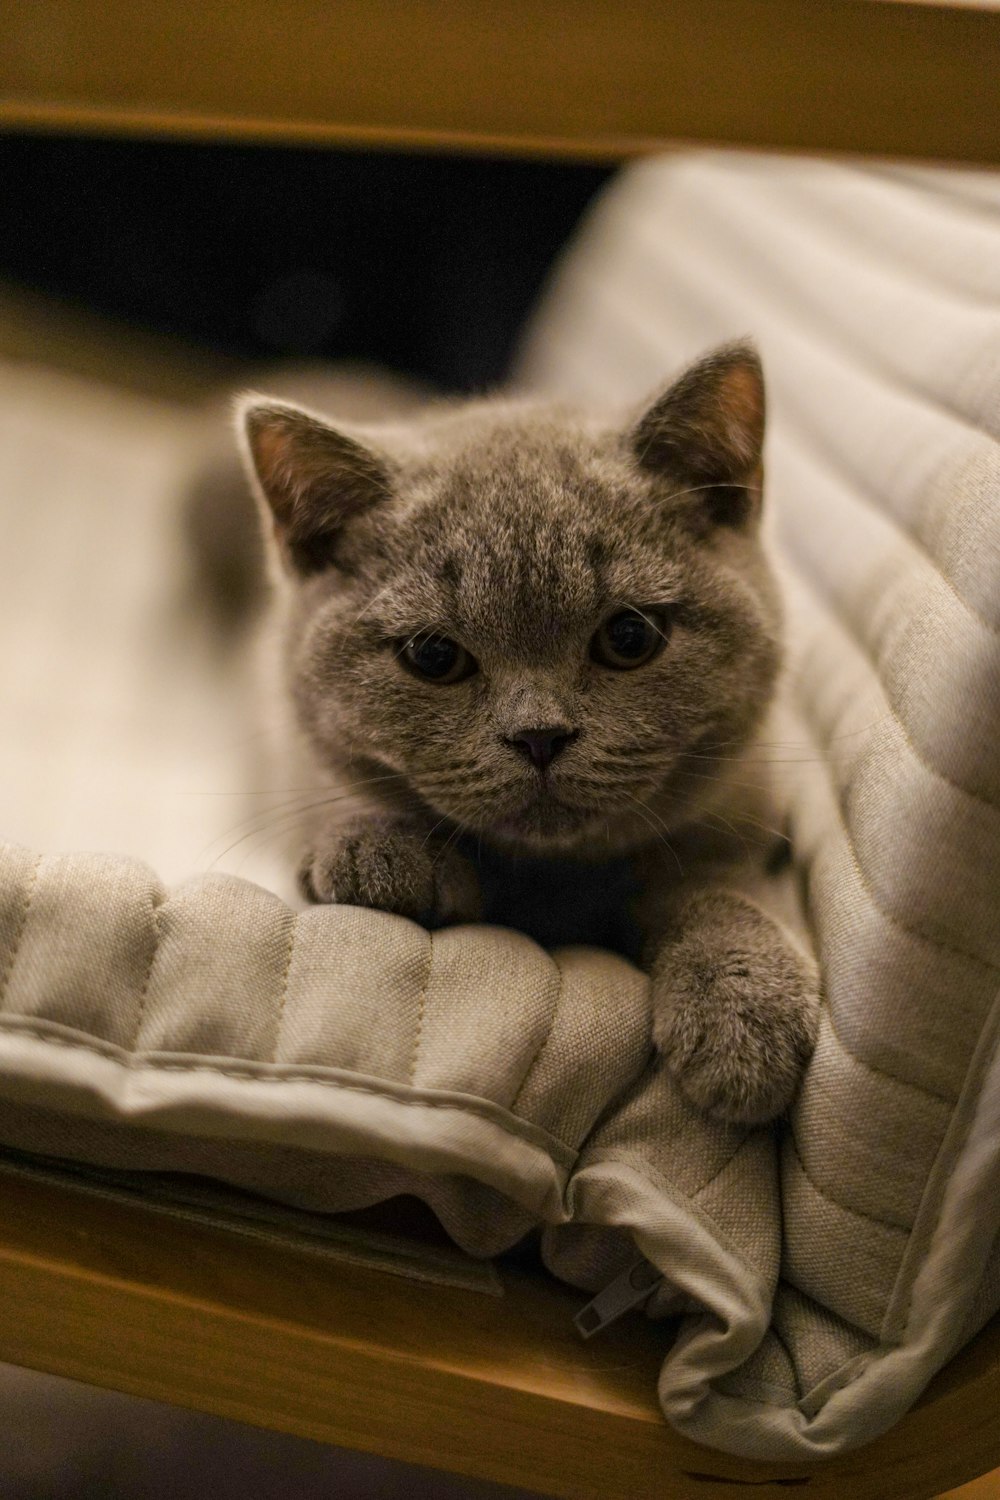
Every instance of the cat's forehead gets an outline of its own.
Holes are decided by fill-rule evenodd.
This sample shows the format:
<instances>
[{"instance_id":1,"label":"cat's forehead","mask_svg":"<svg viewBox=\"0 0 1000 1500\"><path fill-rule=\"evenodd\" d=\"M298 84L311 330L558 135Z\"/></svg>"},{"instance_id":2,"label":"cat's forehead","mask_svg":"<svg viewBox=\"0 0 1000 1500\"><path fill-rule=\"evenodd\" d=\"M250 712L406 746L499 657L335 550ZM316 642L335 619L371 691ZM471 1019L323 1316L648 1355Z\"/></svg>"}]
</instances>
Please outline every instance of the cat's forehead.
<instances>
[{"instance_id":1,"label":"cat's forehead","mask_svg":"<svg viewBox=\"0 0 1000 1500\"><path fill-rule=\"evenodd\" d=\"M534 650L541 639L556 640L575 629L586 630L616 602L649 602L674 586L676 571L663 540L649 524L648 505L621 459L578 434L566 435L556 430L530 434L500 428L456 453L449 463L423 476L421 503L410 510L402 531L400 598L468 634Z\"/></svg>"}]
</instances>

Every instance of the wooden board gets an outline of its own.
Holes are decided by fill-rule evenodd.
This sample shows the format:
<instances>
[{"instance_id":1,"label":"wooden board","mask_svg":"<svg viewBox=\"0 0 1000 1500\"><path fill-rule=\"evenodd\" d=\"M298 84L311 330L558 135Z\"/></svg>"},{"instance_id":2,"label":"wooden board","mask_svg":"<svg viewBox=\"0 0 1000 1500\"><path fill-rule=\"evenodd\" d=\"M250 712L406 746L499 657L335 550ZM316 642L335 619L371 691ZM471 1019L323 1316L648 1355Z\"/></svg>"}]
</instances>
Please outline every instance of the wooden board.
<instances>
[{"instance_id":1,"label":"wooden board","mask_svg":"<svg viewBox=\"0 0 1000 1500\"><path fill-rule=\"evenodd\" d=\"M33 0L0 9L0 126L17 129L136 133L313 143L511 151L614 160L680 141L986 163L1000 163L1000 12L991 6L850 0L505 0L336 0L242 0L239 5L207 5L196 0L137 6L129 0Z\"/></svg>"},{"instance_id":2,"label":"wooden board","mask_svg":"<svg viewBox=\"0 0 1000 1500\"><path fill-rule=\"evenodd\" d=\"M503 1297L451 1286L425 1286L398 1276L250 1242L225 1231L163 1218L140 1206L96 1201L50 1182L0 1180L0 1359L355 1449L581 1500L724 1500L751 1482L766 1496L801 1488L814 1500L925 1500L1000 1463L1000 1321L958 1357L914 1413L863 1452L820 1467L749 1464L698 1447L665 1427L654 1396L667 1331L636 1317L583 1344L570 1324L582 1296L526 1269L503 1267Z\"/></svg>"}]
</instances>

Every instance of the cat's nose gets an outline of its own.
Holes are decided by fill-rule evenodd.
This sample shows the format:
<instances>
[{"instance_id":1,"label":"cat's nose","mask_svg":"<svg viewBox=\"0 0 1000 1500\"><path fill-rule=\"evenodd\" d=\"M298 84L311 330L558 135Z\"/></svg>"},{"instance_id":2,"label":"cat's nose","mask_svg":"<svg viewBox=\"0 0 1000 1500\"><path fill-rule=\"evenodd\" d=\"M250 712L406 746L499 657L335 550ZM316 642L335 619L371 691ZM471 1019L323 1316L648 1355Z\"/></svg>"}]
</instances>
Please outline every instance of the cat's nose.
<instances>
[{"instance_id":1,"label":"cat's nose","mask_svg":"<svg viewBox=\"0 0 1000 1500\"><path fill-rule=\"evenodd\" d=\"M579 731L558 727L522 730L509 737L508 741L517 751L525 756L540 771L544 771L559 754L578 737Z\"/></svg>"}]
</instances>

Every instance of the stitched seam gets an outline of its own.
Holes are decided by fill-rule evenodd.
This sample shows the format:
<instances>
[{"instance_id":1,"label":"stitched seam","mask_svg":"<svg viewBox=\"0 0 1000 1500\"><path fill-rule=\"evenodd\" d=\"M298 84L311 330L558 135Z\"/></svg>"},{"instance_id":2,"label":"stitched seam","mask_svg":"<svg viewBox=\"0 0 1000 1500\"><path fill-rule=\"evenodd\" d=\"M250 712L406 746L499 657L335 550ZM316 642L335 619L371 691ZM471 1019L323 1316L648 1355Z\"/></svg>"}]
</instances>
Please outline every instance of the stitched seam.
<instances>
[{"instance_id":1,"label":"stitched seam","mask_svg":"<svg viewBox=\"0 0 1000 1500\"><path fill-rule=\"evenodd\" d=\"M688 1190L680 1182L668 1176L653 1162L640 1157L641 1165L636 1166L634 1158L638 1153L617 1146L587 1151L585 1166L608 1164L622 1166L647 1179L654 1186L674 1198L681 1198L686 1206L694 1207L703 1218L710 1219L715 1227L719 1229L712 1211L695 1202L700 1188ZM744 1263L750 1265L756 1275L762 1274L748 1258L745 1250L739 1250L739 1257ZM641 1230L644 1226L634 1225L630 1228Z\"/></svg>"},{"instance_id":2,"label":"stitched seam","mask_svg":"<svg viewBox=\"0 0 1000 1500\"><path fill-rule=\"evenodd\" d=\"M715 1244L733 1257L751 1276L755 1285L770 1299L774 1295L771 1279L753 1259L745 1244L739 1243L709 1209L697 1202L696 1198L676 1181L669 1178L652 1162L643 1159L638 1167L631 1152L618 1146L587 1152L582 1165L584 1170L592 1166L611 1165L633 1174L646 1184L662 1192L670 1199L672 1207L689 1214L701 1227L709 1229ZM637 1233L651 1233L648 1227L632 1224L629 1231L633 1236ZM575 1188L576 1178L572 1177L569 1184L570 1192Z\"/></svg>"},{"instance_id":3,"label":"stitched seam","mask_svg":"<svg viewBox=\"0 0 1000 1500\"><path fill-rule=\"evenodd\" d=\"M734 1150L726 1157L720 1166L697 1188L691 1194L692 1198L698 1198L723 1174L744 1148L751 1133L749 1129Z\"/></svg>"},{"instance_id":4,"label":"stitched seam","mask_svg":"<svg viewBox=\"0 0 1000 1500\"><path fill-rule=\"evenodd\" d=\"M433 962L433 933L428 930L428 954L426 971L418 1002L418 1013L416 1029L409 1073L411 1085L415 1085L417 1067L422 1038L427 994L429 986Z\"/></svg>"},{"instance_id":5,"label":"stitched seam","mask_svg":"<svg viewBox=\"0 0 1000 1500\"><path fill-rule=\"evenodd\" d=\"M138 997L136 1022L132 1047L137 1049L144 1016L145 1006L159 944L159 904L156 900L155 889L150 896L150 912L153 937L149 959L144 978Z\"/></svg>"},{"instance_id":6,"label":"stitched seam","mask_svg":"<svg viewBox=\"0 0 1000 1500\"><path fill-rule=\"evenodd\" d=\"M875 1363L884 1358L900 1346L879 1341L873 1349L860 1355L850 1356L838 1370L819 1383L824 1385L829 1382L831 1387L827 1396L816 1409L810 1412L804 1404L810 1402L814 1386L796 1401L795 1406L809 1418L818 1414L833 1396L847 1389L863 1376ZM792 1409L786 1401L777 1402L746 1394L736 1389L728 1389L723 1392L727 1399L733 1399L749 1405L779 1406L784 1410ZM728 1374L736 1378L740 1378L740 1366ZM838 1382L838 1378L844 1370L848 1373ZM774 1331L773 1322L769 1327L769 1331Z\"/></svg>"},{"instance_id":7,"label":"stitched seam","mask_svg":"<svg viewBox=\"0 0 1000 1500\"><path fill-rule=\"evenodd\" d=\"M448 1111L474 1116L537 1149L543 1149L539 1142L532 1140L528 1131L522 1132L512 1128L513 1124L529 1124L531 1130L544 1138L551 1150L550 1154L562 1164L570 1167L578 1160L579 1152L531 1122L497 1120L489 1110L478 1107L474 1099L467 1102L454 1102L447 1100L410 1099L367 1085L320 1078L307 1074L285 1073L280 1076L254 1073L250 1070L203 1063L170 1063L153 1061L152 1057L127 1053L117 1057L110 1054L122 1050L109 1043L107 1048L46 1034L27 1020L0 1016L0 1030L23 1034L48 1046L58 1046L73 1051L88 1052L127 1070L147 1068L154 1072L207 1073L249 1084L301 1083L346 1093L357 1093L409 1107ZM497 1112L507 1113L503 1106L495 1105Z\"/></svg>"},{"instance_id":8,"label":"stitched seam","mask_svg":"<svg viewBox=\"0 0 1000 1500\"><path fill-rule=\"evenodd\" d=\"M780 1273L775 1291L775 1299L783 1292L794 1296L804 1301L813 1301L824 1312L830 1313L837 1321L845 1325L848 1331L861 1336L863 1340L873 1341L877 1347L878 1343L877 1337L842 1313L834 1312L788 1279ZM875 1349L866 1349L850 1358L861 1358L873 1353Z\"/></svg>"},{"instance_id":9,"label":"stitched seam","mask_svg":"<svg viewBox=\"0 0 1000 1500\"><path fill-rule=\"evenodd\" d=\"M905 372L883 362L876 350L859 343L857 335L846 335L834 312L823 303L815 303L801 287L795 294L800 306L812 314L818 314L835 350L861 364L877 382L958 423L969 431L982 431L975 419L933 390L909 380ZM905 537L922 553L970 615L1000 636L1000 627L984 615L960 593L922 536L892 511L885 510L860 476L852 471L810 413L803 414L799 406L799 443L815 456L832 464L862 505ZM754 237L736 236L736 242L744 248L753 244L758 279L763 275L770 294L769 274L775 267ZM698 206L714 217L715 203L702 196ZM936 484L945 464L941 463L931 478L930 484ZM733 234L733 221L727 220L726 233ZM925 499L925 486L918 498Z\"/></svg>"},{"instance_id":10,"label":"stitched seam","mask_svg":"<svg viewBox=\"0 0 1000 1500\"><path fill-rule=\"evenodd\" d=\"M943 571L940 563L920 536L901 525L895 514L881 510L874 499L868 496L863 490L854 488L858 483L857 478L844 471L851 484L850 494L860 500L864 507L884 522L888 521L926 560L935 575L945 586L958 604L973 620L1000 640L1000 626L983 613L970 601L963 596L952 581ZM800 555L792 546L791 550L799 559Z\"/></svg>"},{"instance_id":11,"label":"stitched seam","mask_svg":"<svg viewBox=\"0 0 1000 1500\"><path fill-rule=\"evenodd\" d=\"M552 1015L553 1019L535 1052L510 1105L511 1110L516 1113L522 1096L541 1056L551 1039L552 1030L559 1013L563 995L565 979L565 971L562 965L557 963L557 991Z\"/></svg>"},{"instance_id":12,"label":"stitched seam","mask_svg":"<svg viewBox=\"0 0 1000 1500\"><path fill-rule=\"evenodd\" d=\"M882 385L886 385L917 399L920 405L940 411L968 426L976 426L975 421L946 395L888 360L879 344L868 340L865 330L839 316L836 306L815 297L815 285L791 284L780 276L779 264L752 229L747 229L737 214L720 217L719 205L711 190L697 194L696 207L709 219L709 226L724 222L724 231L738 261L750 266L755 290L773 305L779 294L786 306L791 302L801 321L808 320L814 337L817 323L819 333L843 362L859 365ZM964 310L971 314L979 309L980 304L962 299ZM878 289L873 289L869 278L865 297L878 300ZM657 223L648 217L637 221L640 232L645 222L647 231ZM845 262L849 253L845 247L834 252L838 261ZM851 253L857 261L857 243L855 239ZM865 261L871 262L870 254L865 250ZM907 275L913 280L913 272L908 266ZM731 257L723 254L723 266ZM925 288L928 278L919 278ZM946 295L954 301L950 288Z\"/></svg>"},{"instance_id":13,"label":"stitched seam","mask_svg":"<svg viewBox=\"0 0 1000 1500\"><path fill-rule=\"evenodd\" d=\"M802 1399L804 1394L803 1381L789 1345L779 1330L774 1320L772 1307L772 1316L768 1329L788 1360L794 1383L794 1389L796 1402Z\"/></svg>"},{"instance_id":14,"label":"stitched seam","mask_svg":"<svg viewBox=\"0 0 1000 1500\"><path fill-rule=\"evenodd\" d=\"M908 924L882 904L876 896L860 861L841 801L839 789L833 779L829 766L821 755L820 759L832 794L832 799L843 834L848 853L862 887L873 908L893 926L908 936L974 964L992 975L1000 973L1000 965L940 938L922 931ZM803 707L804 727L817 725L805 698L797 694ZM820 737L813 735L814 748L825 750L829 748Z\"/></svg>"},{"instance_id":15,"label":"stitched seam","mask_svg":"<svg viewBox=\"0 0 1000 1500\"><path fill-rule=\"evenodd\" d=\"M7 965L0 984L0 1002L1 1004L9 983L24 934L43 856L38 854L26 884L24 901L17 929L15 933Z\"/></svg>"},{"instance_id":16,"label":"stitched seam","mask_svg":"<svg viewBox=\"0 0 1000 1500\"><path fill-rule=\"evenodd\" d=\"M799 427L799 442L825 465L831 463L853 499L882 522L891 526L920 553L966 612L991 633L1000 638L1000 625L982 613L976 605L964 597L952 580L943 570L942 563L930 549L930 545L917 531L906 524L892 511L883 509L876 494L865 487L865 480L846 465L837 449L828 443L807 421L804 430ZM947 468L947 461L942 461L920 493L920 500L925 499L925 491L936 487L943 469ZM789 542L783 526L782 534L789 551L800 561L798 549ZM941 408L948 415L955 415L946 408ZM967 419L963 418L966 425L973 426Z\"/></svg>"},{"instance_id":17,"label":"stitched seam","mask_svg":"<svg viewBox=\"0 0 1000 1500\"><path fill-rule=\"evenodd\" d=\"M912 1225L907 1228L899 1224L844 1203L819 1186L807 1168L800 1152L793 1132L789 1130L787 1138L792 1153L803 1175L815 1193L832 1206L852 1216L891 1231L907 1240L912 1232Z\"/></svg>"},{"instance_id":18,"label":"stitched seam","mask_svg":"<svg viewBox=\"0 0 1000 1500\"><path fill-rule=\"evenodd\" d=\"M869 1062L844 1043L834 1025L832 1007L828 1004L826 1008L826 1015L831 1036L842 1052L855 1063L870 1073L944 1104L953 1109L957 1101L955 1097L944 1094L923 1084L902 1077Z\"/></svg>"},{"instance_id":19,"label":"stitched seam","mask_svg":"<svg viewBox=\"0 0 1000 1500\"><path fill-rule=\"evenodd\" d=\"M882 520L889 523L927 557L931 565L968 611L999 635L1000 627L984 615L958 591L923 537L892 512L884 510L871 490L864 487L865 480L853 471L816 422L816 417L798 405L799 443L816 458L832 464L848 485L853 496L856 492L864 505ZM844 342L843 331L832 313L825 317L826 333L834 333L833 344L866 369L877 383L887 386L924 408L940 413L970 434L982 432L982 428L967 414L947 402L939 394L909 381L904 373L873 358L873 352L854 341ZM597 299L613 309L620 322L624 318L639 327L640 321L631 311L631 303L604 287L592 276L582 276L577 272L578 281L589 282L589 291L604 294ZM934 472L930 484L939 484L939 476L946 464L942 463ZM772 266L769 261L757 259L757 270ZM636 221L642 235L643 219ZM919 499L924 499L926 486L919 493ZM731 221L727 226L727 233L733 233ZM706 207L703 197L699 207ZM654 273L658 263L654 260Z\"/></svg>"},{"instance_id":20,"label":"stitched seam","mask_svg":"<svg viewBox=\"0 0 1000 1500\"><path fill-rule=\"evenodd\" d=\"M882 677L882 666L874 647L857 632L845 610L830 592L820 574L796 553L797 559L805 573L826 603L828 611L839 624L876 675L888 708L888 716L899 730L906 745L917 762L930 774L963 795L999 814L1000 805L987 796L965 786L929 761L915 743L905 723L900 717L890 697L890 685Z\"/></svg>"},{"instance_id":21,"label":"stitched seam","mask_svg":"<svg viewBox=\"0 0 1000 1500\"><path fill-rule=\"evenodd\" d=\"M293 911L289 931L287 956L281 981L281 987L277 1007L274 1044L272 1056L272 1060L277 1063L279 1045L284 1014L288 993L289 979L294 947L297 931L298 913Z\"/></svg>"},{"instance_id":22,"label":"stitched seam","mask_svg":"<svg viewBox=\"0 0 1000 1500\"><path fill-rule=\"evenodd\" d=\"M945 1202L946 1194L943 1187L938 1191L938 1202L932 1224L924 1238L924 1247L920 1265L911 1276L904 1311L895 1320L896 1326L905 1341L912 1316L916 1283L921 1269L926 1263L931 1248L939 1230ZM906 1262L900 1266L882 1310L880 1333L889 1321L897 1287ZM952 1153L952 1171L958 1163L972 1123L972 1115L966 1120L961 1143ZM933 1166L925 1179L924 1190L925 1197L935 1175ZM935 1159L935 1167L940 1155L940 1150ZM942 1143L942 1152L946 1143Z\"/></svg>"},{"instance_id":23,"label":"stitched seam","mask_svg":"<svg viewBox=\"0 0 1000 1500\"><path fill-rule=\"evenodd\" d=\"M938 1188L938 1201L932 1224L923 1238L924 1249L923 1260L924 1265L939 1230L944 1209L947 1185L938 1183L938 1166L949 1145L947 1133L936 1155L934 1163L925 1180L924 1197L936 1184ZM972 1108L967 1110L965 1120L961 1127L961 1139L952 1147L949 1180L963 1154L979 1107L982 1101L984 1078L980 1072L979 1085ZM991 1026L1000 1003L1000 991L984 1020L976 1049L966 1071L964 1084L968 1085L984 1037ZM911 1277L904 1314L896 1320L905 1338L912 1316L916 1283L919 1275L919 1267ZM887 1302L883 1323L888 1320L899 1276ZM949 1127L954 1123L955 1116L963 1102L961 1098L956 1104ZM914 1228L919 1227L919 1209ZM906 1267L900 1266L900 1276Z\"/></svg>"}]
</instances>

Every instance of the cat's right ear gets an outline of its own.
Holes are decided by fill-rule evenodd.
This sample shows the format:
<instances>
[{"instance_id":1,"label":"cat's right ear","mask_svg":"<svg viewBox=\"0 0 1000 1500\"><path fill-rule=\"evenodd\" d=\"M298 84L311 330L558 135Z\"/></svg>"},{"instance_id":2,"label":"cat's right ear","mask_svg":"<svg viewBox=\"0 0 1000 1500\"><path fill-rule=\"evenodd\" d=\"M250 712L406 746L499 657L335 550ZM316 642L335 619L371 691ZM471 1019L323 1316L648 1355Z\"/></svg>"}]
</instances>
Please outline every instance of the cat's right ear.
<instances>
[{"instance_id":1,"label":"cat's right ear","mask_svg":"<svg viewBox=\"0 0 1000 1500\"><path fill-rule=\"evenodd\" d=\"M296 406L252 394L242 397L237 404L237 424L244 460L251 481L272 520L278 548L291 570L302 575L318 572L333 563L338 535L346 522L389 496L391 483L387 464L366 445Z\"/></svg>"},{"instance_id":2,"label":"cat's right ear","mask_svg":"<svg viewBox=\"0 0 1000 1500\"><path fill-rule=\"evenodd\" d=\"M702 527L722 524L739 527L754 521L760 509L765 408L764 382L760 359L752 343L742 341L719 347L692 365L647 409L629 435L633 452L643 470L670 479L679 497L692 497L691 513Z\"/></svg>"}]
</instances>

